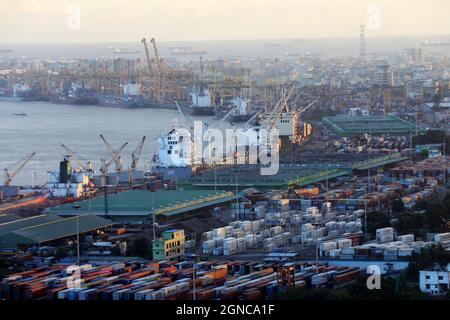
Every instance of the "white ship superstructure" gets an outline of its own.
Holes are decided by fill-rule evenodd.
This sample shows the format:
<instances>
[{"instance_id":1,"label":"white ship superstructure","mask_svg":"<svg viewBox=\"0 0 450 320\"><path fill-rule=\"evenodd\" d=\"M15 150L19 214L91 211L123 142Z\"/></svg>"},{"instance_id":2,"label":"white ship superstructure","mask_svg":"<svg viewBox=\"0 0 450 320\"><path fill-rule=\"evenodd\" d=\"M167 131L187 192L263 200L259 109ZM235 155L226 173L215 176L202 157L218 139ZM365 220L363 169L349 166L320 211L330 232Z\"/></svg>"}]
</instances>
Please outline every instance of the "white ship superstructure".
<instances>
[{"instance_id":1,"label":"white ship superstructure","mask_svg":"<svg viewBox=\"0 0 450 320\"><path fill-rule=\"evenodd\" d=\"M46 184L46 187L52 197L57 198L71 197L78 198L82 197L88 189L90 184L93 171L85 171L81 168L70 168L70 162L65 158L60 164L60 171L48 171L49 180Z\"/></svg>"},{"instance_id":2,"label":"white ship superstructure","mask_svg":"<svg viewBox=\"0 0 450 320\"><path fill-rule=\"evenodd\" d=\"M175 129L170 130L168 134L161 136L158 140L160 147L157 152L157 167L164 168L187 167L193 165L193 143L191 133L187 130L173 128Z\"/></svg>"},{"instance_id":3,"label":"white ship superstructure","mask_svg":"<svg viewBox=\"0 0 450 320\"><path fill-rule=\"evenodd\" d=\"M230 101L233 109L231 112L231 115L234 116L246 116L248 113L248 109L247 111L248 105L248 100L243 98L237 97L239 98L235 98Z\"/></svg>"}]
</instances>

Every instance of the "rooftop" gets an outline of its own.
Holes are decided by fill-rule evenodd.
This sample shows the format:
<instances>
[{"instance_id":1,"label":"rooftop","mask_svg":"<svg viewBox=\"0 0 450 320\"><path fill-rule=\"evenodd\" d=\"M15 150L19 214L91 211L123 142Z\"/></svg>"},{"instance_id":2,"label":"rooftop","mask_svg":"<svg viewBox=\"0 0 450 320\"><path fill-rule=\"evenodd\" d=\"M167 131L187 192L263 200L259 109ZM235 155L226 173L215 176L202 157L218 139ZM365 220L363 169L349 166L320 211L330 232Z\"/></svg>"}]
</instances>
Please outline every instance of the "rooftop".
<instances>
[{"instance_id":1,"label":"rooftop","mask_svg":"<svg viewBox=\"0 0 450 320\"><path fill-rule=\"evenodd\" d=\"M356 116L338 115L333 117L325 117L321 120L325 125L336 133L344 137L366 134L378 135L382 134L401 135L409 135L410 132L424 133L426 130L412 123L391 115L387 116L372 115L368 116Z\"/></svg>"},{"instance_id":2,"label":"rooftop","mask_svg":"<svg viewBox=\"0 0 450 320\"><path fill-rule=\"evenodd\" d=\"M88 215L81 215L78 217L64 218L66 219L59 218L52 221L53 214L37 216L41 219L26 219L28 226L24 227L23 225L15 224L14 228L9 227L10 231L0 234L0 249L15 249L18 245L23 244L29 245L46 242L72 236L76 234L78 229L80 233L83 233L106 227L113 225L111 221L96 216ZM44 217L48 218L47 222L42 221Z\"/></svg>"},{"instance_id":3,"label":"rooftop","mask_svg":"<svg viewBox=\"0 0 450 320\"><path fill-rule=\"evenodd\" d=\"M155 192L151 192L146 190L129 190L129 191L111 194L107 195L108 209L108 214L113 217L116 216L149 216L154 210L156 215L173 215L235 199L235 197L233 193L220 190L216 191L212 190L159 190ZM105 215L104 196L100 196L91 200L86 200L75 203L81 207L78 210L72 207L75 204L69 204L49 209L49 212L55 213L59 215L74 215L88 213L95 215Z\"/></svg>"}]
</instances>

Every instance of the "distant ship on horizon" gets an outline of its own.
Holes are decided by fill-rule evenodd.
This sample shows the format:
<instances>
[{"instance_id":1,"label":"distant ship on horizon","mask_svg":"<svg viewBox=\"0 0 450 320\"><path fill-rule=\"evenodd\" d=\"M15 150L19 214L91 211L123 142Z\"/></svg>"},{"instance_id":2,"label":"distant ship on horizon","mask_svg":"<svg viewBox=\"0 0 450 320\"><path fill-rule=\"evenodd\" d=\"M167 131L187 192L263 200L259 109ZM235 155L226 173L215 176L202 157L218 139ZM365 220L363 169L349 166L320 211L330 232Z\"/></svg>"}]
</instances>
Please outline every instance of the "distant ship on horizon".
<instances>
[{"instance_id":1,"label":"distant ship on horizon","mask_svg":"<svg viewBox=\"0 0 450 320\"><path fill-rule=\"evenodd\" d=\"M171 55L203 55L207 54L207 51L205 50L194 50L189 46L173 46L168 48L171 50Z\"/></svg>"}]
</instances>

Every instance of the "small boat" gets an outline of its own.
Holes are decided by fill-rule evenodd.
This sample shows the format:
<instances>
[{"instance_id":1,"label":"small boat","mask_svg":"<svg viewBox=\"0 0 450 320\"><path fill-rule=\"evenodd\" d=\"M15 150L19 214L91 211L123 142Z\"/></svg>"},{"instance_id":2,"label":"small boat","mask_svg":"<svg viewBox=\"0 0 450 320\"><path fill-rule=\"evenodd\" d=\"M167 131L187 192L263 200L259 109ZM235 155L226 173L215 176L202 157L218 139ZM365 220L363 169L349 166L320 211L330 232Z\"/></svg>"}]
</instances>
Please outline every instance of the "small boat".
<instances>
[{"instance_id":1,"label":"small boat","mask_svg":"<svg viewBox=\"0 0 450 320\"><path fill-rule=\"evenodd\" d=\"M14 113L15 116L27 116L27 114L25 113Z\"/></svg>"}]
</instances>

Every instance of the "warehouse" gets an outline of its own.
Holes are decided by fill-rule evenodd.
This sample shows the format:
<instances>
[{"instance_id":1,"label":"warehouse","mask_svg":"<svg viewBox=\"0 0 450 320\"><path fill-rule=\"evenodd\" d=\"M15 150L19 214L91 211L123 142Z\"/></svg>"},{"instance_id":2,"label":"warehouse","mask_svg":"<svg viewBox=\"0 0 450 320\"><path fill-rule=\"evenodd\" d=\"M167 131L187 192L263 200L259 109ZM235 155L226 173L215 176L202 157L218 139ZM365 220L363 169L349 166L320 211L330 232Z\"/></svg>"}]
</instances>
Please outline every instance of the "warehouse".
<instances>
[{"instance_id":1,"label":"warehouse","mask_svg":"<svg viewBox=\"0 0 450 320\"><path fill-rule=\"evenodd\" d=\"M261 175L260 168L258 165L243 165L238 168L238 172L232 167L224 167L213 170L203 172L196 176L191 177L189 180L177 183L187 189L193 188L198 189L208 189L216 187L227 190L235 190L237 183L240 190L254 187L262 191L266 191L276 189L286 189L291 185L303 186L349 174L352 168L347 168L338 164L334 165L330 165L328 171L324 165L314 164L296 164L294 165L280 165L279 169L276 175Z\"/></svg>"},{"instance_id":2,"label":"warehouse","mask_svg":"<svg viewBox=\"0 0 450 320\"><path fill-rule=\"evenodd\" d=\"M209 210L217 206L223 206L232 201L236 201L236 197L232 192L208 190L158 190L154 192L150 192L145 190L129 190L129 191L111 194L107 195L107 207L108 217L114 221L127 222L139 222L151 221L153 212L157 215L158 219L163 220L172 219L180 217L184 217ZM70 216L87 213L98 216L105 216L105 200L103 195L94 199L81 201L76 203L48 209L49 212L57 214L61 216Z\"/></svg>"},{"instance_id":3,"label":"warehouse","mask_svg":"<svg viewBox=\"0 0 450 320\"><path fill-rule=\"evenodd\" d=\"M89 215L81 215L77 218L61 218L51 214L47 214L34 217L22 219L2 224L0 224L0 251L13 251L19 249L23 249L32 245L48 243L76 235L78 230L80 234L91 232L113 225L113 223L103 218Z\"/></svg>"},{"instance_id":4,"label":"warehouse","mask_svg":"<svg viewBox=\"0 0 450 320\"><path fill-rule=\"evenodd\" d=\"M366 134L377 135L388 135L405 136L410 134L411 132L420 134L425 133L425 129L419 127L414 124L394 116L380 116L376 115L364 116L355 116L339 115L332 117L326 117L321 120L323 124L336 133L343 137L348 137Z\"/></svg>"}]
</instances>

